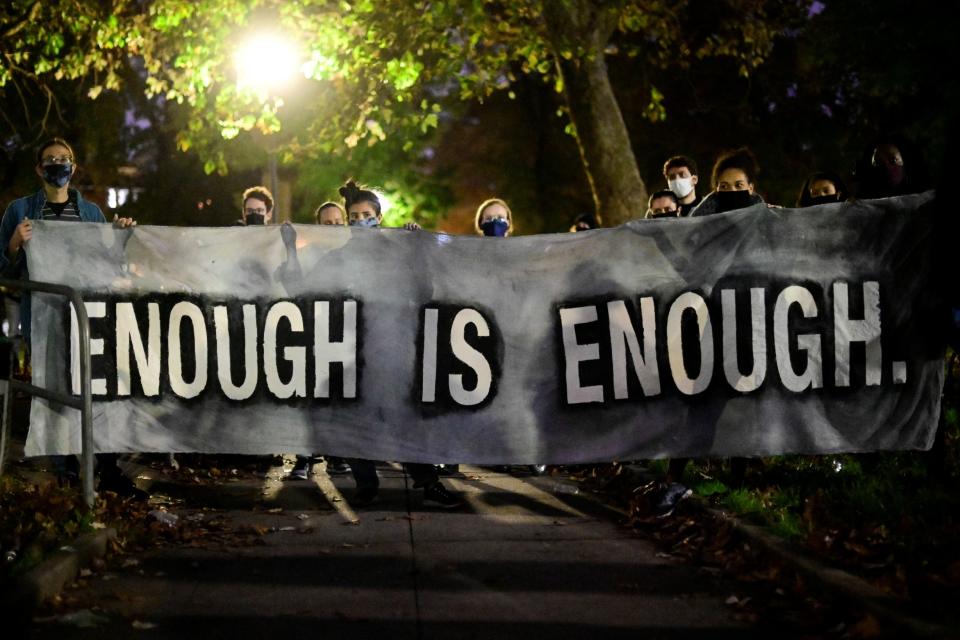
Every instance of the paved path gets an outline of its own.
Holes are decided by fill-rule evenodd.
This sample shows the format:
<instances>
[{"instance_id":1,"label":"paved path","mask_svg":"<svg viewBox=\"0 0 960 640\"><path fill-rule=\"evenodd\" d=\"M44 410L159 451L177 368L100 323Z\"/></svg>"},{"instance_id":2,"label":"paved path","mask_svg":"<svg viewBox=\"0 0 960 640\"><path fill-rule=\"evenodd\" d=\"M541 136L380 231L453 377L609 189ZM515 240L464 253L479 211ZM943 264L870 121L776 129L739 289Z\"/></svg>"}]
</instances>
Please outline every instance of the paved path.
<instances>
[{"instance_id":1,"label":"paved path","mask_svg":"<svg viewBox=\"0 0 960 640\"><path fill-rule=\"evenodd\" d=\"M232 528L253 527L270 530L255 547L236 545L156 549L87 578L84 586L72 590L80 609L92 608L98 626L84 629L60 619L36 623L30 637L38 638L335 638L551 638L769 638L772 630L751 628L736 620L724 600L744 587L721 581L660 552L615 522L620 515L580 492L568 480L492 472L488 469L461 467L462 477L444 479L447 486L464 494L468 508L454 512L422 507L420 494L398 466L381 465L382 486L378 502L360 511L348 506L353 489L351 476L328 478L322 469L307 482L280 481L277 469L263 479L194 487L156 481L150 491L186 500L170 510L183 518L225 518ZM199 506L218 507L219 511L200 511Z\"/></svg>"}]
</instances>

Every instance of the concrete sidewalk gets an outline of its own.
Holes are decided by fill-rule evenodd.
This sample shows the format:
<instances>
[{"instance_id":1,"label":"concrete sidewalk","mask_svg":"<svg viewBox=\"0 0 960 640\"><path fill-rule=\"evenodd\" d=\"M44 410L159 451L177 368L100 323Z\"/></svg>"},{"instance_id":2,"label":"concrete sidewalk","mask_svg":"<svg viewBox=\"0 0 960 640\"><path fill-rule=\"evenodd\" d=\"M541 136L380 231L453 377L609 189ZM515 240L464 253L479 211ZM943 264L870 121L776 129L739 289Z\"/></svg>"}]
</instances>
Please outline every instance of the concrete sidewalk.
<instances>
[{"instance_id":1,"label":"concrete sidewalk","mask_svg":"<svg viewBox=\"0 0 960 640\"><path fill-rule=\"evenodd\" d=\"M380 465L381 489L378 501L361 511L348 506L354 487L350 476L327 477L321 469L309 482L281 481L278 469L262 480L194 486L154 481L150 491L185 501L171 511L181 518L227 518L233 528L254 527L269 530L259 545L161 548L89 577L83 588L71 590L77 609L92 611L91 628L79 628L76 616L36 621L29 638L280 638L314 634L326 638L362 638L377 635L393 638L576 638L611 637L678 638L769 637L774 630L752 627L736 619L725 601L732 595L743 596L744 587L719 580L657 550L615 523L620 515L577 491L575 485L564 479L507 474L462 465L460 477L443 479L448 487L462 493L468 507L454 512L422 507L420 494L398 466ZM777 627L777 636L788 637L795 632L789 624ZM224 508L218 513L198 511L201 506Z\"/></svg>"}]
</instances>

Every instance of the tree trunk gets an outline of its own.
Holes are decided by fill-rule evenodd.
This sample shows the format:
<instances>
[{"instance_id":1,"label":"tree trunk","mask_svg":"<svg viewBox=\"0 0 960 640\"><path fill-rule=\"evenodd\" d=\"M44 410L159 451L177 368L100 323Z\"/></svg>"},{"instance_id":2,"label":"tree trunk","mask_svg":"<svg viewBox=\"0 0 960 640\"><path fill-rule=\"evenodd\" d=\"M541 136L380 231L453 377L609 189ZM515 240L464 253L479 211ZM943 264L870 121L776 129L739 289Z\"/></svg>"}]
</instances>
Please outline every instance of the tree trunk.
<instances>
[{"instance_id":1,"label":"tree trunk","mask_svg":"<svg viewBox=\"0 0 960 640\"><path fill-rule=\"evenodd\" d=\"M610 82L603 53L617 23L616 9L603 8L604 0L544 0L542 7L565 97L582 161L591 189L598 218L609 227L644 216L647 202L647 191L640 175L630 142L629 135ZM573 54L568 59L564 52Z\"/></svg>"}]
</instances>

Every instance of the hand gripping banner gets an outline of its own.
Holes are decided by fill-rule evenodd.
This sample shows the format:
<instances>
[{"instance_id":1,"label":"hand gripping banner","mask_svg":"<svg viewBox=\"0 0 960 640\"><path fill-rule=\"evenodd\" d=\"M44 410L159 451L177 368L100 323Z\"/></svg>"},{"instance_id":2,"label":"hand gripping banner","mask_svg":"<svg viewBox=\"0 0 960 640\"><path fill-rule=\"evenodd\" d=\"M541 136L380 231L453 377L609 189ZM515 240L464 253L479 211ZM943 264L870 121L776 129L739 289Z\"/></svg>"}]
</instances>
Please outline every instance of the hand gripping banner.
<instances>
[{"instance_id":1,"label":"hand gripping banner","mask_svg":"<svg viewBox=\"0 0 960 640\"><path fill-rule=\"evenodd\" d=\"M91 321L95 449L122 452L320 453L411 462L568 463L676 456L755 455L930 448L935 432L943 374L941 350L928 331L933 228L932 193L898 198L795 210L757 207L701 218L635 221L615 229L513 238L453 237L442 233L312 226L117 229L101 224L38 222L27 252L31 278L81 289ZM76 320L65 302L39 294L33 299L33 370L36 384L79 393ZM29 455L75 452L80 448L78 411L34 399L27 448Z\"/></svg>"}]
</instances>

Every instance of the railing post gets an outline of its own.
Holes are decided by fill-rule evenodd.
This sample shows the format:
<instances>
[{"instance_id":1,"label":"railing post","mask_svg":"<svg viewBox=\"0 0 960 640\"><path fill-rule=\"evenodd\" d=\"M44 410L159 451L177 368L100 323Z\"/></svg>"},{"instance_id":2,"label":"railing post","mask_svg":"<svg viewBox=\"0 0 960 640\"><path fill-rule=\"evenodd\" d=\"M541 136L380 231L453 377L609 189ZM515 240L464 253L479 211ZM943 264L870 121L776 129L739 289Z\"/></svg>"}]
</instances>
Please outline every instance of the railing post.
<instances>
[{"instance_id":1,"label":"railing post","mask_svg":"<svg viewBox=\"0 0 960 640\"><path fill-rule=\"evenodd\" d=\"M89 321L83 300L77 291L71 289L70 302L74 307L77 318L80 365L81 395L81 451L82 485L84 500L89 508L93 508L95 499L94 474L94 451L92 424L92 400L91 361L89 345Z\"/></svg>"},{"instance_id":2,"label":"railing post","mask_svg":"<svg viewBox=\"0 0 960 640\"><path fill-rule=\"evenodd\" d=\"M81 474L83 497L87 506L92 509L96 498L94 483L94 445L93 441L91 363L89 344L89 320L82 298L77 290L67 286L26 280L0 279L0 287L15 290L37 291L66 297L75 310L77 318L80 362L80 398L73 397L71 389L64 393L40 387L13 379L13 362L5 396L0 437L0 474L3 469L3 458L6 452L6 444L12 406L12 394L17 390L77 409L81 412Z\"/></svg>"}]
</instances>

